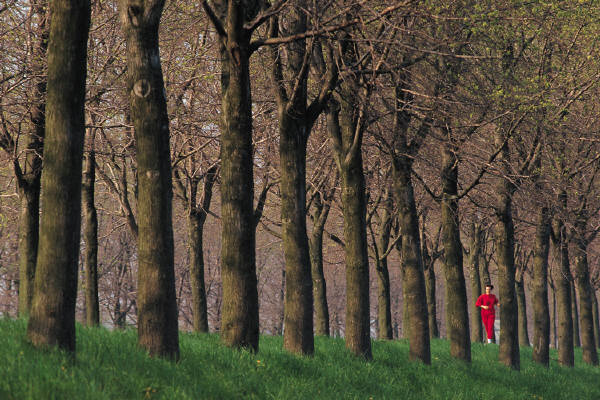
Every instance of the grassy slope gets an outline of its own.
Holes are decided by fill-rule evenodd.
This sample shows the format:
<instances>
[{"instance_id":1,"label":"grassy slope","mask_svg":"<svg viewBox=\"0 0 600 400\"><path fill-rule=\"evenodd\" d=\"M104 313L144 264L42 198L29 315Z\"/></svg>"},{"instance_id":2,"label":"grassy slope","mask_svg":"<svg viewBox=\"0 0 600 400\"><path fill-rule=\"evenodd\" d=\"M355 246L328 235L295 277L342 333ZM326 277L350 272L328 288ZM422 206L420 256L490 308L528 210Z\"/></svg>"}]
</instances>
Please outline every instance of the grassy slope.
<instances>
[{"instance_id":1,"label":"grassy slope","mask_svg":"<svg viewBox=\"0 0 600 400\"><path fill-rule=\"evenodd\" d=\"M312 358L296 357L283 352L281 337L261 337L259 354L254 355L244 351L233 351L220 345L217 335L203 335L181 334L182 360L177 364L149 358L137 348L135 331L111 332L104 329L78 328L77 359L74 363L60 351L38 352L25 342L25 322L0 319L0 399L118 399L151 398L178 399L235 399L239 398L276 399L498 399L600 399L600 369L582 365L580 350L573 369L559 367L554 359L549 370L532 364L530 348L521 350L522 372L513 372L497 363L497 345L473 345L473 363L469 365L450 359L448 342L438 339L432 343L432 367L408 361L408 345L405 341L393 342L374 342L374 361L367 363L347 354L342 339L316 338L316 355Z\"/></svg>"}]
</instances>

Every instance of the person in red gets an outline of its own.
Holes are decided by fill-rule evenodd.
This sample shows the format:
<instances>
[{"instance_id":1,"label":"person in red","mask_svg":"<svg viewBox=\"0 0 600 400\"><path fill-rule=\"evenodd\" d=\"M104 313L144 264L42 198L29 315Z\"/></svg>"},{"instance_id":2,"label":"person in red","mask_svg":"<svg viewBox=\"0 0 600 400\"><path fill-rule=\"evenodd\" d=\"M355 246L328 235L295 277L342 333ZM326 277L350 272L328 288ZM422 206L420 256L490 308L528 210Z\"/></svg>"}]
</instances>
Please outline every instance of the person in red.
<instances>
[{"instance_id":1,"label":"person in red","mask_svg":"<svg viewBox=\"0 0 600 400\"><path fill-rule=\"evenodd\" d=\"M482 321L485 327L487 334L488 343L492 343L495 337L494 332L495 311L494 307L495 305L500 306L499 302L495 295L491 293L492 288L493 290L493 285L489 284L486 284L485 289L485 294L480 295L476 302L476 306L481 308L481 313Z\"/></svg>"}]
</instances>

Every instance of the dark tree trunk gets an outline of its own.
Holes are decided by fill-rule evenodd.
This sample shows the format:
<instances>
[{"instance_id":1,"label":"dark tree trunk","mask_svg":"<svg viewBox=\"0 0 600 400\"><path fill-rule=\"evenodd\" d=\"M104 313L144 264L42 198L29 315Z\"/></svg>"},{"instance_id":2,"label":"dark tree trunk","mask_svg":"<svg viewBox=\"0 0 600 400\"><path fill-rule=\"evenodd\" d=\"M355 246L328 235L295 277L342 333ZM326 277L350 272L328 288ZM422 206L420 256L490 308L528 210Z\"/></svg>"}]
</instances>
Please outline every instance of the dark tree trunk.
<instances>
[{"instance_id":1,"label":"dark tree trunk","mask_svg":"<svg viewBox=\"0 0 600 400\"><path fill-rule=\"evenodd\" d=\"M204 227L210 208L214 184L217 178L217 166L213 166L207 170L203 183L201 198L197 203L197 190L199 183L199 179L193 180L191 184L187 207L189 207L188 223L189 228L190 281L192 296L193 328L195 332L207 333L209 331L207 303L204 275L204 258L203 237Z\"/></svg>"},{"instance_id":2,"label":"dark tree trunk","mask_svg":"<svg viewBox=\"0 0 600 400\"><path fill-rule=\"evenodd\" d=\"M549 366L550 324L550 316L548 300L548 258L550 242L550 217L548 207L542 206L539 210L536 223L536 231L534 249L533 272L533 313L534 317L533 348L532 357L534 361L545 366Z\"/></svg>"},{"instance_id":3,"label":"dark tree trunk","mask_svg":"<svg viewBox=\"0 0 600 400\"><path fill-rule=\"evenodd\" d=\"M47 1L41 0L32 2L32 17L38 17L38 30L39 38L33 49L32 74L34 81L31 110L32 132L26 136L24 146L26 155L22 169L16 160L14 164L20 204L19 231L19 240L18 245L20 280L19 287L19 300L18 311L20 316L29 315L33 294L34 281L39 238L39 203L41 183L43 143L45 124L46 85L47 81L45 67L47 60L46 56L48 43L49 26Z\"/></svg>"},{"instance_id":4,"label":"dark tree trunk","mask_svg":"<svg viewBox=\"0 0 600 400\"><path fill-rule=\"evenodd\" d=\"M250 42L251 31L244 28L245 18L251 18L254 10L258 11L254 0L243 4L229 0L220 0L215 2L219 16L215 15L204 1L203 5L217 29L220 38L221 82L222 97L221 110L221 218L222 225L221 244L221 269L223 290L221 337L226 346L247 348L258 352L259 340L259 316L255 248L255 233L252 128L252 114L251 85L249 71L249 59L251 55Z\"/></svg>"},{"instance_id":5,"label":"dark tree trunk","mask_svg":"<svg viewBox=\"0 0 600 400\"><path fill-rule=\"evenodd\" d=\"M439 338L439 332L437 320L436 299L436 285L434 265L432 261L431 263L424 265L425 269L424 271L426 291L427 300L428 318L428 322L429 328L430 338Z\"/></svg>"},{"instance_id":6,"label":"dark tree trunk","mask_svg":"<svg viewBox=\"0 0 600 400\"><path fill-rule=\"evenodd\" d=\"M376 268L378 281L378 288L377 325L378 339L389 340L393 340L391 318L390 282L387 258L382 259L384 260L376 260Z\"/></svg>"},{"instance_id":7,"label":"dark tree trunk","mask_svg":"<svg viewBox=\"0 0 600 400\"><path fill-rule=\"evenodd\" d=\"M421 240L419 232L419 222L417 214L411 175L411 161L406 151L406 141L404 136L398 140L398 147L393 160L392 170L394 197L398 208L398 222L402 237L400 243L401 247L403 284L403 302L406 309L403 327L404 336L409 339L410 348L409 355L411 359L418 359L429 365L431 361L428 311L423 262L421 251Z\"/></svg>"},{"instance_id":8,"label":"dark tree trunk","mask_svg":"<svg viewBox=\"0 0 600 400\"><path fill-rule=\"evenodd\" d=\"M597 348L600 348L600 328L599 317L598 302L596 293L594 288L592 288L592 296L591 298L592 302L593 324L595 342Z\"/></svg>"},{"instance_id":9,"label":"dark tree trunk","mask_svg":"<svg viewBox=\"0 0 600 400\"><path fill-rule=\"evenodd\" d=\"M329 316L329 312L326 293L326 284L323 267L323 233L330 207L330 203L326 198L324 203L318 193L314 201L315 206L315 210L313 214L313 229L310 236L309 245L311 264L311 272L313 283L313 291L315 318L315 334L321 336L330 336Z\"/></svg>"},{"instance_id":10,"label":"dark tree trunk","mask_svg":"<svg viewBox=\"0 0 600 400\"><path fill-rule=\"evenodd\" d=\"M552 301L552 308L550 316L551 332L550 347L556 349L558 345L557 325L556 294L556 290L552 279L551 279ZM549 273L549 278L551 275Z\"/></svg>"},{"instance_id":11,"label":"dark tree trunk","mask_svg":"<svg viewBox=\"0 0 600 400\"><path fill-rule=\"evenodd\" d=\"M512 214L512 195L514 191L514 184L510 181L509 152L508 143L502 134L498 134L495 142L499 145L504 142L499 158L502 163L502 175L499 179L497 186L497 202L496 249L498 268L499 295L501 307L500 328L499 361L505 365L516 370L520 369L520 359L518 337L518 319L517 300L515 294L514 238L514 228Z\"/></svg>"},{"instance_id":12,"label":"dark tree trunk","mask_svg":"<svg viewBox=\"0 0 600 400\"><path fill-rule=\"evenodd\" d=\"M42 184L42 198L43 210L40 227L40 236L31 313L27 330L28 338L35 347L57 346L71 352L75 352L75 311L81 220L81 190L83 145L85 132L84 121L87 40L90 20L90 3L86 0L55 0L50 3L51 23L48 50L48 74L43 174Z\"/></svg>"},{"instance_id":13,"label":"dark tree trunk","mask_svg":"<svg viewBox=\"0 0 600 400\"><path fill-rule=\"evenodd\" d=\"M480 268L479 264L481 257L481 245L482 236L481 225L478 223L473 223L472 230L471 245L469 251L469 264L471 279L471 288L473 299L471 306L471 318L472 322L471 329L471 342L475 343L479 343L483 342L483 330L480 310L475 305L475 301L482 292L481 282L479 270Z\"/></svg>"},{"instance_id":14,"label":"dark tree trunk","mask_svg":"<svg viewBox=\"0 0 600 400\"><path fill-rule=\"evenodd\" d=\"M98 224L97 213L94 200L95 196L95 165L94 136L93 130L89 136L90 140L90 150L85 156L85 169L83 173L82 195L84 222L84 238L86 247L84 271L85 269L85 289L86 323L87 326L98 326L100 323L99 300L98 293L98 265L97 261L98 251Z\"/></svg>"},{"instance_id":15,"label":"dark tree trunk","mask_svg":"<svg viewBox=\"0 0 600 400\"><path fill-rule=\"evenodd\" d=\"M590 282L588 259L587 257L589 244L586 237L587 216L583 216L580 220L576 222L577 238L574 248L575 254L575 278L577 283L579 295L581 337L582 341L583 361L588 364L596 366L598 363L598 357L594 333L593 302L592 298L594 295Z\"/></svg>"},{"instance_id":16,"label":"dark tree trunk","mask_svg":"<svg viewBox=\"0 0 600 400\"><path fill-rule=\"evenodd\" d=\"M579 320L579 315L577 301L577 296L575 288L575 282L572 278L570 281L571 299L571 310L573 321L573 343L574 347L581 347L580 333Z\"/></svg>"},{"instance_id":17,"label":"dark tree trunk","mask_svg":"<svg viewBox=\"0 0 600 400\"><path fill-rule=\"evenodd\" d=\"M193 330L200 333L207 333L209 329L208 324L207 302L204 275L203 236L203 231L206 214L201 210L194 209L189 212L188 218L190 245L189 249L190 259L190 283L192 295L192 308Z\"/></svg>"},{"instance_id":18,"label":"dark tree trunk","mask_svg":"<svg viewBox=\"0 0 600 400\"><path fill-rule=\"evenodd\" d=\"M569 255L568 242L566 235L566 228L560 218L556 217L554 223L554 228L556 239L555 247L557 259L559 263L558 267L554 269L554 274L553 279L556 296L556 305L558 325L558 342L559 364L566 366L574 366L573 325L571 300L570 277ZM560 204L566 209L566 192L563 191L560 196Z\"/></svg>"},{"instance_id":19,"label":"dark tree trunk","mask_svg":"<svg viewBox=\"0 0 600 400\"><path fill-rule=\"evenodd\" d=\"M518 328L519 346L524 347L529 347L530 345L528 330L527 312L525 292L524 281L524 277L522 273L519 273L517 278L515 281L515 291L517 300L518 316Z\"/></svg>"},{"instance_id":20,"label":"dark tree trunk","mask_svg":"<svg viewBox=\"0 0 600 400\"><path fill-rule=\"evenodd\" d=\"M341 106L338 110L336 104L332 103L327 113L330 134L334 140L334 149L336 162L340 176L342 207L343 211L346 272L346 325L345 329L346 347L353 353L366 359L372 359L370 332L369 267L366 233L366 213L365 180L363 171L361 146L362 129L357 126L356 112L359 108L355 94L356 85L352 82L343 82L342 87L342 93L339 99Z\"/></svg>"},{"instance_id":21,"label":"dark tree trunk","mask_svg":"<svg viewBox=\"0 0 600 400\"><path fill-rule=\"evenodd\" d=\"M128 89L132 121L135 129L136 150L137 154L138 198L138 342L150 355L174 359L179 358L178 315L175 290L174 267L174 251L172 221L172 185L168 119L164 85L158 46L158 29L165 0L156 0L140 3L134 0L121 0L120 16L126 38L127 56Z\"/></svg>"},{"instance_id":22,"label":"dark tree trunk","mask_svg":"<svg viewBox=\"0 0 600 400\"><path fill-rule=\"evenodd\" d=\"M466 291L463 267L463 254L459 226L459 213L457 196L458 174L458 161L452 149L445 147L442 154L442 169L441 173L442 185L441 213L442 217L442 240L444 247L444 265L446 281L446 326L447 336L450 341L450 350L452 357L471 362L471 356L470 337Z\"/></svg>"}]
</instances>

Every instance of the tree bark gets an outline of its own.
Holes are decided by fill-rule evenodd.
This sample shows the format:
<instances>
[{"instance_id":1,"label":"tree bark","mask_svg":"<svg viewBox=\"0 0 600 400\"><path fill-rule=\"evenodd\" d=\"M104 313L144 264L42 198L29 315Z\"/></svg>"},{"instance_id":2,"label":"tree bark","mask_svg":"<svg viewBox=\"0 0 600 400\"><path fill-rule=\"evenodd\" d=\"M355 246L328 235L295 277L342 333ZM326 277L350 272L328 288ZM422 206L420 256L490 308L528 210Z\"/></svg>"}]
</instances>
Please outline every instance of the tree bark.
<instances>
[{"instance_id":1,"label":"tree bark","mask_svg":"<svg viewBox=\"0 0 600 400\"><path fill-rule=\"evenodd\" d=\"M427 301L428 317L428 321L430 338L439 338L439 332L437 320L436 299L436 287L434 263L432 262L424 265L425 269L424 271Z\"/></svg>"},{"instance_id":2,"label":"tree bark","mask_svg":"<svg viewBox=\"0 0 600 400\"><path fill-rule=\"evenodd\" d=\"M571 301L571 310L573 321L573 343L574 347L581 347L580 333L579 318L579 312L577 302L577 296L575 288L575 282L573 278L570 279ZM577 260L574 261L577 262ZM574 266L577 267L577 265Z\"/></svg>"},{"instance_id":3,"label":"tree bark","mask_svg":"<svg viewBox=\"0 0 600 400\"><path fill-rule=\"evenodd\" d=\"M38 17L38 31L39 37L33 49L33 58L31 66L34 83L32 96L33 102L31 108L30 117L32 124L32 132L25 137L25 160L22 168L15 159L14 166L20 204L18 252L19 256L19 298L18 313L22 316L28 315L31 308L32 301L39 236L39 215L42 163L43 143L45 127L45 110L47 81L45 67L47 60L47 53L49 29L49 14L46 0L32 1L32 17Z\"/></svg>"},{"instance_id":4,"label":"tree bark","mask_svg":"<svg viewBox=\"0 0 600 400\"><path fill-rule=\"evenodd\" d=\"M481 246L482 234L481 225L478 223L473 223L471 231L472 232L471 245L469 251L469 261L471 280L471 288L473 299L471 306L471 318L472 322L471 329L471 342L476 343L482 343L484 338L483 335L483 330L480 310L475 305L475 301L482 292L481 282L479 270L479 262L481 258Z\"/></svg>"},{"instance_id":5,"label":"tree bark","mask_svg":"<svg viewBox=\"0 0 600 400\"><path fill-rule=\"evenodd\" d=\"M501 170L503 175L499 179L497 186L497 205L496 246L498 269L499 294L501 307L500 328L499 361L510 368L520 370L520 359L518 337L518 319L517 300L515 294L514 238L514 228L512 214L512 195L514 191L514 184L510 182L509 152L508 143L505 139L503 134L497 133L496 140L497 145L504 143L498 159L502 163Z\"/></svg>"},{"instance_id":6,"label":"tree bark","mask_svg":"<svg viewBox=\"0 0 600 400\"><path fill-rule=\"evenodd\" d=\"M192 294L192 310L193 328L194 332L207 333L209 329L208 325L207 302L204 275L203 238L203 231L206 214L202 211L198 210L190 210L188 218L190 245L189 249L190 255L190 283Z\"/></svg>"},{"instance_id":7,"label":"tree bark","mask_svg":"<svg viewBox=\"0 0 600 400\"><path fill-rule=\"evenodd\" d=\"M522 273L519 273L515 282L515 291L517 300L518 318L518 328L519 346L524 347L529 347L530 345L528 330L527 312L525 292L524 281L524 277Z\"/></svg>"},{"instance_id":8,"label":"tree bark","mask_svg":"<svg viewBox=\"0 0 600 400\"><path fill-rule=\"evenodd\" d=\"M315 334L319 336L330 336L329 313L327 298L326 283L324 275L323 264L323 233L330 207L329 201L322 202L320 194L317 194L314 201L315 207L315 211L313 214L313 227L309 242L309 247L311 263L311 272L313 283L313 292L315 319Z\"/></svg>"},{"instance_id":9,"label":"tree bark","mask_svg":"<svg viewBox=\"0 0 600 400\"><path fill-rule=\"evenodd\" d=\"M378 299L378 305L377 309L378 339L392 340L393 336L392 332L390 283L387 256L380 253L387 251L390 239L392 220L390 210L392 206L392 194L387 190L385 194L386 199L382 210L381 221L381 226L378 238L378 242L377 246L379 250L376 254L376 263Z\"/></svg>"},{"instance_id":10,"label":"tree bark","mask_svg":"<svg viewBox=\"0 0 600 400\"><path fill-rule=\"evenodd\" d=\"M596 293L594 288L592 288L592 298L591 296L592 304L593 321L594 329L594 335L596 346L598 349L600 346L600 328L599 317L598 302Z\"/></svg>"},{"instance_id":11,"label":"tree bark","mask_svg":"<svg viewBox=\"0 0 600 400\"><path fill-rule=\"evenodd\" d=\"M550 217L548 208L544 206L539 208L536 224L536 231L534 247L533 274L533 311L534 317L533 348L532 357L534 361L547 367L549 363L550 327L550 316L548 300L548 258L550 242Z\"/></svg>"},{"instance_id":12,"label":"tree bark","mask_svg":"<svg viewBox=\"0 0 600 400\"><path fill-rule=\"evenodd\" d=\"M560 217L556 217L553 223L556 240L555 248L559 262L558 268L555 268L553 278L556 297L556 305L558 325L558 342L559 364L570 367L574 366L573 323L571 312L571 300L570 277L569 256L568 241L566 235L566 228ZM560 195L559 201L564 210L566 207L567 194L564 190Z\"/></svg>"},{"instance_id":13,"label":"tree bark","mask_svg":"<svg viewBox=\"0 0 600 400\"><path fill-rule=\"evenodd\" d=\"M95 167L94 134L89 134L91 150L85 155L85 169L83 173L82 195L84 222L84 238L86 246L85 263L84 267L85 273L86 326L98 326L100 322L99 300L98 293L98 265L97 261L98 253L98 224L97 213L95 203Z\"/></svg>"},{"instance_id":14,"label":"tree bark","mask_svg":"<svg viewBox=\"0 0 600 400\"><path fill-rule=\"evenodd\" d=\"M88 0L54 0L50 4L51 23L48 50L48 74L44 155L42 186L42 198L43 210L40 227L40 236L31 313L27 329L27 335L32 344L37 347L57 346L74 353L75 349L75 309L81 221L81 190L83 145L85 132L84 121L87 40L90 20L90 4Z\"/></svg>"},{"instance_id":15,"label":"tree bark","mask_svg":"<svg viewBox=\"0 0 600 400\"><path fill-rule=\"evenodd\" d=\"M458 175L458 161L453 150L446 146L442 151L442 168L441 172L442 188L441 208L442 228L442 240L444 247L444 266L446 281L446 324L447 336L450 341L450 350L452 357L469 362L471 361L470 333L469 328L468 311L465 282L463 268L463 253L460 238L458 201L457 197Z\"/></svg>"},{"instance_id":16,"label":"tree bark","mask_svg":"<svg viewBox=\"0 0 600 400\"><path fill-rule=\"evenodd\" d=\"M251 83L249 74L250 42L251 31L244 29L245 18L251 18L256 5L254 1L244 4L228 0L214 1L219 15L211 17L219 33L220 41L222 103L221 108L221 209L222 232L221 237L221 269L223 289L221 336L222 340L227 346L258 351L259 341L259 318L255 247L254 189L253 170ZM203 4L210 16L212 12L205 1Z\"/></svg>"},{"instance_id":17,"label":"tree bark","mask_svg":"<svg viewBox=\"0 0 600 400\"><path fill-rule=\"evenodd\" d=\"M587 216L583 215L576 223L576 227L577 231L574 249L575 253L575 279L577 283L579 295L580 317L581 337L583 356L583 361L588 364L598 366L598 357L594 332L593 303L592 297L594 294L590 282L588 259L587 257L589 244L586 235Z\"/></svg>"},{"instance_id":18,"label":"tree bark","mask_svg":"<svg viewBox=\"0 0 600 400\"><path fill-rule=\"evenodd\" d=\"M154 0L141 3L135 0L121 0L120 16L126 39L127 57L128 89L132 121L135 129L138 175L138 342L150 355L174 359L179 359L178 316L175 289L174 266L174 251L172 221L172 184L168 119L164 85L158 46L158 29L165 0Z\"/></svg>"}]
</instances>

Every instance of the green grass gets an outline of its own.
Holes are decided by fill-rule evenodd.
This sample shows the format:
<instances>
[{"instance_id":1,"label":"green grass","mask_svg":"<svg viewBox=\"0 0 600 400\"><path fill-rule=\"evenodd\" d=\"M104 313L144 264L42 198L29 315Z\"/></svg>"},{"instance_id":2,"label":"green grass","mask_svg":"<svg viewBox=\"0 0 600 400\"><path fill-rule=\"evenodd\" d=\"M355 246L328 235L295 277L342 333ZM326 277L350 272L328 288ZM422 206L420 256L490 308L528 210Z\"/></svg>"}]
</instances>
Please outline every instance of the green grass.
<instances>
[{"instance_id":1,"label":"green grass","mask_svg":"<svg viewBox=\"0 0 600 400\"><path fill-rule=\"evenodd\" d=\"M220 344L218 335L181 334L181 361L177 363L148 358L137 346L135 331L113 331L78 327L76 362L60 351L37 351L25 341L26 323L21 320L0 319L0 399L241 399L442 399L600 399L600 370L583 364L578 350L575 369L557 366L555 352L549 369L532 364L530 349L521 349L522 370L516 373L497 363L497 345L473 345L473 361L470 365L451 359L447 341L437 340L432 343L432 366L408 361L408 345L406 341L373 343L374 360L370 362L361 361L347 353L342 339L316 338L316 355L311 358L293 356L282 351L282 337L261 337L259 354L228 349Z\"/></svg>"}]
</instances>

